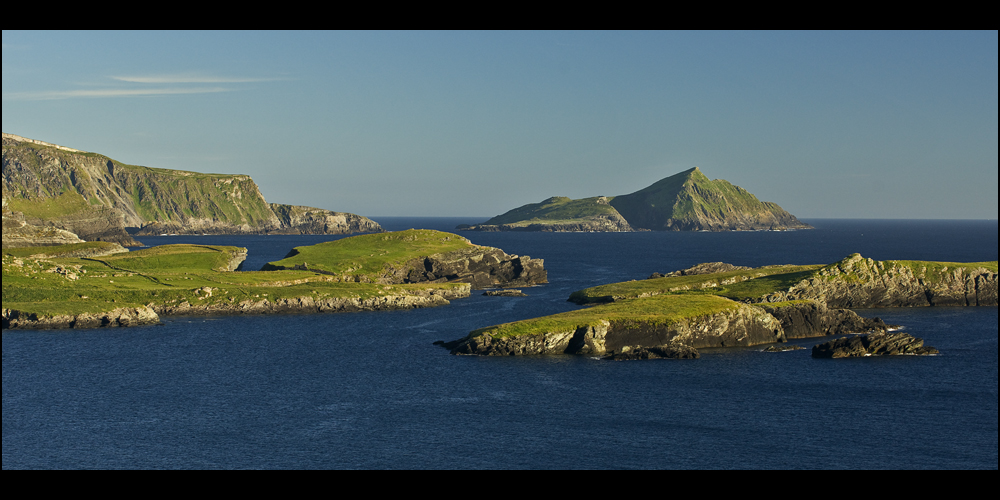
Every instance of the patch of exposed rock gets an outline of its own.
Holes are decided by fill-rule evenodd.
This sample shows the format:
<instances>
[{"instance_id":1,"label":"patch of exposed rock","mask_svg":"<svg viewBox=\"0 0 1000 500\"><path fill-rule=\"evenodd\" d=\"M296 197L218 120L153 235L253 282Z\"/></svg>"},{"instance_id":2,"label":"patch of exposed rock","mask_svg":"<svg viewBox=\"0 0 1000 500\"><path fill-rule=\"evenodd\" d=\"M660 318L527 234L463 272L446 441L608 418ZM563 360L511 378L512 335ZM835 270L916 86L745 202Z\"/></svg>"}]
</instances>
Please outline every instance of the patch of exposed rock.
<instances>
[{"instance_id":1,"label":"patch of exposed rock","mask_svg":"<svg viewBox=\"0 0 1000 500\"><path fill-rule=\"evenodd\" d=\"M907 266L893 265L892 261L876 261L854 254L834 265L823 269L814 277L803 280L784 291L771 294L762 298L762 302L777 302L793 300L820 300L835 308L867 308L933 306L997 306L997 273L984 268L971 269L964 267L945 268L944 276L931 276L926 269L913 269Z\"/></svg>"},{"instance_id":2,"label":"patch of exposed rock","mask_svg":"<svg viewBox=\"0 0 1000 500\"><path fill-rule=\"evenodd\" d=\"M925 346L923 340L901 332L882 332L842 338L814 346L811 355L816 358L836 358L905 355L928 355L940 353L936 348Z\"/></svg>"},{"instance_id":3,"label":"patch of exposed rock","mask_svg":"<svg viewBox=\"0 0 1000 500\"><path fill-rule=\"evenodd\" d=\"M246 299L238 302L199 304L185 301L178 304L153 304L153 310L162 315L225 315L299 313L325 313L393 310L443 306L449 304L450 300L468 297L470 293L470 286L451 289L421 290L413 290L403 293L364 298L356 297L339 298L335 297L315 297L307 296L272 300L267 298ZM210 296L211 292L205 292Z\"/></svg>"},{"instance_id":4,"label":"patch of exposed rock","mask_svg":"<svg viewBox=\"0 0 1000 500\"><path fill-rule=\"evenodd\" d=\"M375 233L384 231L380 225L371 219L350 213L338 212L310 207L270 203L269 205L278 217L283 228L270 231L269 234L342 234Z\"/></svg>"},{"instance_id":5,"label":"patch of exposed rock","mask_svg":"<svg viewBox=\"0 0 1000 500\"><path fill-rule=\"evenodd\" d=\"M884 332L891 328L879 318L864 318L849 309L829 308L825 303L817 301L803 301L779 304L758 304L769 314L776 318L780 323L786 339L793 339L832 335L844 335L854 333L863 333Z\"/></svg>"},{"instance_id":6,"label":"patch of exposed rock","mask_svg":"<svg viewBox=\"0 0 1000 500\"><path fill-rule=\"evenodd\" d=\"M416 283L444 283L448 282L469 283L474 290L501 287L529 286L547 283L547 272L544 268L544 259L533 259L528 256L520 256L509 254L498 248L482 246L473 246L467 248L450 252L440 253L413 260L400 268L392 270L386 277L387 283L393 284Z\"/></svg>"},{"instance_id":7,"label":"patch of exposed rock","mask_svg":"<svg viewBox=\"0 0 1000 500\"><path fill-rule=\"evenodd\" d=\"M720 262L711 262L698 264L687 269L675 271L666 274L654 273L647 279L652 279L666 277L675 277L697 275L717 273L744 270L752 270L752 268L743 266L736 266L731 264Z\"/></svg>"},{"instance_id":8,"label":"patch of exposed rock","mask_svg":"<svg viewBox=\"0 0 1000 500\"><path fill-rule=\"evenodd\" d=\"M626 348L612 353L601 359L618 361L657 359L697 359L701 356L697 349L678 343L672 343L664 345L652 347Z\"/></svg>"},{"instance_id":9,"label":"patch of exposed rock","mask_svg":"<svg viewBox=\"0 0 1000 500\"><path fill-rule=\"evenodd\" d=\"M797 345L777 344L779 345L775 345L769 346L761 350L761 352L783 352L797 350L805 350L805 347Z\"/></svg>"},{"instance_id":10,"label":"patch of exposed rock","mask_svg":"<svg viewBox=\"0 0 1000 500\"><path fill-rule=\"evenodd\" d=\"M30 224L25 221L22 213L10 211L4 204L2 215L2 248L13 248L43 246L50 246L80 243L84 242L74 233L52 226L41 227Z\"/></svg>"},{"instance_id":11,"label":"patch of exposed rock","mask_svg":"<svg viewBox=\"0 0 1000 500\"><path fill-rule=\"evenodd\" d=\"M133 307L118 308L108 312L92 313L84 313L76 315L64 315L42 316L32 313L23 313L17 310L7 309L2 309L2 329L57 329L78 328L123 327L159 324L160 319L154 310L146 306Z\"/></svg>"}]
</instances>

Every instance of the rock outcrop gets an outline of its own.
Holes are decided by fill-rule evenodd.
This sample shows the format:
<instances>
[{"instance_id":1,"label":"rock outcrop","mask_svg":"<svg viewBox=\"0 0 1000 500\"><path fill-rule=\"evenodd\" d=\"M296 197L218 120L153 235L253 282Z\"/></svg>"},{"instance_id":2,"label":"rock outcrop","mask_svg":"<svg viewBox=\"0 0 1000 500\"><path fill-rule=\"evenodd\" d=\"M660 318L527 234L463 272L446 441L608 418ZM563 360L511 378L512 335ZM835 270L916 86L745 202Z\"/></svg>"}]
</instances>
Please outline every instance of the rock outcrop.
<instances>
[{"instance_id":1,"label":"rock outcrop","mask_svg":"<svg viewBox=\"0 0 1000 500\"><path fill-rule=\"evenodd\" d=\"M745 270L750 270L753 268L742 266L736 266L731 264L720 262L711 262L698 264L687 269L674 271L666 274L654 273L647 279L653 279L667 277L672 277L698 275L718 273Z\"/></svg>"},{"instance_id":2,"label":"rock outcrop","mask_svg":"<svg viewBox=\"0 0 1000 500\"><path fill-rule=\"evenodd\" d=\"M337 212L309 207L270 203L270 206L279 219L282 228L270 232L270 234L342 234L375 233L384 231L380 225L370 219L354 214L343 212Z\"/></svg>"},{"instance_id":3,"label":"rock outcrop","mask_svg":"<svg viewBox=\"0 0 1000 500\"><path fill-rule=\"evenodd\" d=\"M136 235L183 234L257 234L280 233L307 234L340 234L382 231L376 222L356 215L313 208L267 203L253 180L247 175L210 174L127 165L98 154L84 152L3 133L3 200L15 211L22 212L27 223L39 226L51 226L73 232L86 241L113 241L129 247L141 245L127 234L125 227L141 228Z\"/></svg>"},{"instance_id":4,"label":"rock outcrop","mask_svg":"<svg viewBox=\"0 0 1000 500\"><path fill-rule=\"evenodd\" d=\"M248 299L228 304L200 304L188 302L182 302L178 304L153 304L152 309L163 316L180 315L243 315L297 313L320 313L376 311L421 308L448 305L450 300L469 297L471 288L466 286L452 289L441 289L411 290L404 293L389 294L376 297L348 297L344 298L332 297L317 298L309 296L271 300L267 298Z\"/></svg>"},{"instance_id":5,"label":"rock outcrop","mask_svg":"<svg viewBox=\"0 0 1000 500\"><path fill-rule=\"evenodd\" d=\"M842 338L814 346L811 355L816 358L839 358L902 355L930 355L940 353L936 348L925 346L923 340L901 332L876 333Z\"/></svg>"},{"instance_id":6,"label":"rock outcrop","mask_svg":"<svg viewBox=\"0 0 1000 500\"><path fill-rule=\"evenodd\" d=\"M786 290L769 294L760 300L764 302L780 302L792 300L819 300L834 308L863 308L937 306L997 306L997 273L985 267L963 264L938 263L915 261L876 261L854 254L839 262L821 269L815 276L805 279Z\"/></svg>"},{"instance_id":7,"label":"rock outcrop","mask_svg":"<svg viewBox=\"0 0 1000 500\"><path fill-rule=\"evenodd\" d=\"M879 318L864 318L849 309L829 308L825 303L817 301L801 301L797 302L774 304L759 304L766 312L776 318L781 324L785 339L793 339L832 335L843 335L851 333L884 332L891 328Z\"/></svg>"},{"instance_id":8,"label":"rock outcrop","mask_svg":"<svg viewBox=\"0 0 1000 500\"><path fill-rule=\"evenodd\" d=\"M674 343L660 346L650 347L647 348L643 347L632 349L626 348L602 358L606 360L621 361L637 360L660 359L697 359L701 356L697 349L681 344Z\"/></svg>"},{"instance_id":9,"label":"rock outcrop","mask_svg":"<svg viewBox=\"0 0 1000 500\"><path fill-rule=\"evenodd\" d=\"M17 310L7 309L2 309L2 329L54 329L139 326L159 324L160 320L154 309L144 306L139 307L131 307L117 308L111 311L95 313L83 313L75 315L58 315L48 316L22 312Z\"/></svg>"},{"instance_id":10,"label":"rock outcrop","mask_svg":"<svg viewBox=\"0 0 1000 500\"><path fill-rule=\"evenodd\" d=\"M71 232L51 226L41 227L30 224L25 221L22 213L10 211L6 206L6 200L4 200L2 216L2 248L9 248L62 245L80 243L84 241L75 234Z\"/></svg>"},{"instance_id":11,"label":"rock outcrop","mask_svg":"<svg viewBox=\"0 0 1000 500\"><path fill-rule=\"evenodd\" d=\"M474 246L467 249L430 255L410 262L408 265L396 270L390 283L440 283L449 282L468 283L475 289L518 287L535 285L547 283L547 272L544 268L544 261L526 256L511 255L498 248L482 246Z\"/></svg>"}]
</instances>

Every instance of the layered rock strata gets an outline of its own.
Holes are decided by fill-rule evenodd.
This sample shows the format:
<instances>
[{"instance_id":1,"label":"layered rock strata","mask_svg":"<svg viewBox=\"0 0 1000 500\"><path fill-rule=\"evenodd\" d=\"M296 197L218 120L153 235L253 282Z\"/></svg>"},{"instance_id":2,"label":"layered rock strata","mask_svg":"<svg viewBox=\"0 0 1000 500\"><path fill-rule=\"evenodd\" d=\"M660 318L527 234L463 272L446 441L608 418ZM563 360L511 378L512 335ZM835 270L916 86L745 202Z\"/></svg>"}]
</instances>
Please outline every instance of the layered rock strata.
<instances>
[{"instance_id":1,"label":"layered rock strata","mask_svg":"<svg viewBox=\"0 0 1000 500\"><path fill-rule=\"evenodd\" d=\"M26 222L22 213L10 211L4 204L2 216L2 248L10 248L59 245L80 243L85 242L75 234L69 231L50 226L46 227L35 226Z\"/></svg>"}]
</instances>

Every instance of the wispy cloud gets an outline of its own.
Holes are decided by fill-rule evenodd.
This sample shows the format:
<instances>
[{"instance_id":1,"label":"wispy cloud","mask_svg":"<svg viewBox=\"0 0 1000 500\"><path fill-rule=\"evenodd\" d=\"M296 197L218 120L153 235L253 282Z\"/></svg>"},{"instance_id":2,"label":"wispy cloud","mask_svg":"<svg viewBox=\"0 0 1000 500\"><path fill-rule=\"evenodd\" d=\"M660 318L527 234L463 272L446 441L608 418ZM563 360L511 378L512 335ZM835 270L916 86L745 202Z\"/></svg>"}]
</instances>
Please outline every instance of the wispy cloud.
<instances>
[{"instance_id":1,"label":"wispy cloud","mask_svg":"<svg viewBox=\"0 0 1000 500\"><path fill-rule=\"evenodd\" d=\"M105 98L215 93L236 91L240 89L239 84L287 80L287 78L275 77L241 77L221 76L192 73L179 73L175 74L141 75L117 75L107 77L115 81L111 88L95 88L71 90L33 91L3 93L3 100L50 100L84 98ZM207 86L203 84L228 84L228 86ZM187 84L202 84L197 86Z\"/></svg>"},{"instance_id":2,"label":"wispy cloud","mask_svg":"<svg viewBox=\"0 0 1000 500\"><path fill-rule=\"evenodd\" d=\"M195 94L228 92L236 89L221 87L182 87L180 88L146 88L124 89L99 89L56 91L19 92L2 94L4 99L21 100L50 100L80 98L105 98L186 94Z\"/></svg>"},{"instance_id":3,"label":"wispy cloud","mask_svg":"<svg viewBox=\"0 0 1000 500\"><path fill-rule=\"evenodd\" d=\"M111 76L111 78L118 81L134 83L155 84L174 84L197 83L249 83L275 81L285 80L284 78L266 77L232 77L192 74L169 74L165 75L122 76Z\"/></svg>"}]
</instances>

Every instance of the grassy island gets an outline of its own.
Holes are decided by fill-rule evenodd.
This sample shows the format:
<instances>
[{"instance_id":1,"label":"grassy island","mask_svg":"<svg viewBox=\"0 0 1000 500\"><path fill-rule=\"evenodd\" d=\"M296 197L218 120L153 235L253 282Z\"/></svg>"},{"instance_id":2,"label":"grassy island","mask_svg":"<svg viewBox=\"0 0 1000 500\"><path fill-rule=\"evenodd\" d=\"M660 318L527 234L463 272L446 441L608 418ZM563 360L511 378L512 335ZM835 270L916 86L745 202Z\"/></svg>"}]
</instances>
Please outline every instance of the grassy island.
<instances>
[{"instance_id":1,"label":"grassy island","mask_svg":"<svg viewBox=\"0 0 1000 500\"><path fill-rule=\"evenodd\" d=\"M599 354L618 349L649 348L678 341L694 348L781 342L787 339L887 328L880 320L864 320L847 308L936 306L997 306L997 262L959 263L916 261L874 261L855 254L830 265L788 265L671 276L601 285L573 292L568 300L588 307L563 313L482 328L448 345L457 353L496 355L569 353Z\"/></svg>"}]
</instances>

